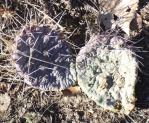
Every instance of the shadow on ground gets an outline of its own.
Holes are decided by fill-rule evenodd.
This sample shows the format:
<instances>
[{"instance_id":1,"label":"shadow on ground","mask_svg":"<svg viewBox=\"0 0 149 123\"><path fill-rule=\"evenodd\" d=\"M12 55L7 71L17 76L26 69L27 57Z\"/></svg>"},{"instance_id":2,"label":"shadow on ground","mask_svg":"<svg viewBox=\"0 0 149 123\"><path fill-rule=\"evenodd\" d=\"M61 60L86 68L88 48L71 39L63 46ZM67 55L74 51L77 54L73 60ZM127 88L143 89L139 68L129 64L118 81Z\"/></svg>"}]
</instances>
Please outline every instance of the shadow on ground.
<instances>
[{"instance_id":1,"label":"shadow on ground","mask_svg":"<svg viewBox=\"0 0 149 123\"><path fill-rule=\"evenodd\" d=\"M137 100L136 103L136 107L143 108L149 108L149 29L143 29L143 30L139 35L134 38L133 39L135 44L132 46L139 47L136 50L136 54L139 61L139 66L138 77L138 81L136 85L135 91Z\"/></svg>"}]
</instances>

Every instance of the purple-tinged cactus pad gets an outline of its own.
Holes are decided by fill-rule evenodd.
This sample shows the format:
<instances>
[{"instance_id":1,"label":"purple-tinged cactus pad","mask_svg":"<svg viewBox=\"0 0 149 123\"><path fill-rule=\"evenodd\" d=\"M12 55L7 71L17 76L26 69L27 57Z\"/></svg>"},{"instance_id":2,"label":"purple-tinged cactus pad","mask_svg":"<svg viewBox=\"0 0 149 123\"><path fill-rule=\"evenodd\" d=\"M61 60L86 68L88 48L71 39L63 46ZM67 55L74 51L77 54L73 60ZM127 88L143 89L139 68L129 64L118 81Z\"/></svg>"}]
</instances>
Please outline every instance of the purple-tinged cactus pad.
<instances>
[{"instance_id":1,"label":"purple-tinged cactus pad","mask_svg":"<svg viewBox=\"0 0 149 123\"><path fill-rule=\"evenodd\" d=\"M76 79L76 72L75 68L74 59L72 58L72 54L69 49L66 41L62 40L58 31L52 30L45 26L40 27L36 26L31 26L33 27L26 27L22 29L15 39L15 43L12 47L13 53L12 57L14 61L15 66L18 72L24 79L25 83L26 83L36 88L41 89L45 91L53 91L62 90L75 85Z\"/></svg>"},{"instance_id":2,"label":"purple-tinged cactus pad","mask_svg":"<svg viewBox=\"0 0 149 123\"><path fill-rule=\"evenodd\" d=\"M81 88L88 96L90 98L93 100L99 105L105 109L110 110L115 112L119 112L127 114L129 114L132 109L134 108L135 100L135 87L137 75L137 61L131 50L120 46L124 44L125 40L120 37L116 36L102 35L96 35L81 49L76 59L76 67L78 83Z\"/></svg>"}]
</instances>

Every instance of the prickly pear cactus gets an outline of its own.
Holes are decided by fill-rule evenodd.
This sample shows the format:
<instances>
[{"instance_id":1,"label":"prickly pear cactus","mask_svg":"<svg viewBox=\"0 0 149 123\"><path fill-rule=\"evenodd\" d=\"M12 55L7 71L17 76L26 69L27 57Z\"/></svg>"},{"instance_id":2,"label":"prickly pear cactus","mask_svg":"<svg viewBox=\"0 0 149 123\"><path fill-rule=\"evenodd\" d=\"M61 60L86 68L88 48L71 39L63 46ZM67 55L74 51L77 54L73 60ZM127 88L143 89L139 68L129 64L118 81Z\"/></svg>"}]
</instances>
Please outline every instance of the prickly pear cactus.
<instances>
[{"instance_id":1,"label":"prickly pear cactus","mask_svg":"<svg viewBox=\"0 0 149 123\"><path fill-rule=\"evenodd\" d=\"M135 101L135 94L134 90L136 82L137 70L137 61L133 54L133 53L130 49L122 47L120 46L124 44L125 40L120 37L116 36L106 35L96 35L94 38L90 39L90 40L80 51L76 59L76 67L78 83L81 88L88 96L90 98L93 100L99 105L105 109L113 111L117 111L122 113L129 114L132 109L133 109Z\"/></svg>"},{"instance_id":2,"label":"prickly pear cactus","mask_svg":"<svg viewBox=\"0 0 149 123\"><path fill-rule=\"evenodd\" d=\"M69 49L66 41L62 40L59 32L54 30L49 29L47 26L33 26L31 27L24 27L20 32L15 39L15 42L12 47L13 52L12 57L15 66L20 75L24 78L25 83L26 83L36 88L41 89L45 91L53 91L62 90L71 86L75 85L76 77L76 73L75 69L74 60L72 57L72 54Z\"/></svg>"}]
</instances>

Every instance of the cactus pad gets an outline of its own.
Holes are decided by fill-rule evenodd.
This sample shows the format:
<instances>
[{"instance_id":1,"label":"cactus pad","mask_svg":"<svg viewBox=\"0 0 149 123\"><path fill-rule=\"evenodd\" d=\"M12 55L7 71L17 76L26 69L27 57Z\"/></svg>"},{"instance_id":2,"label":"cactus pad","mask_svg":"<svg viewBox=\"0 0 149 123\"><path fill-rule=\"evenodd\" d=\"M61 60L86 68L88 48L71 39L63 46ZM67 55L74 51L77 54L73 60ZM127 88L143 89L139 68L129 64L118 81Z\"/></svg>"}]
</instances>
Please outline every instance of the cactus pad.
<instances>
[{"instance_id":1,"label":"cactus pad","mask_svg":"<svg viewBox=\"0 0 149 123\"><path fill-rule=\"evenodd\" d=\"M74 63L74 59L72 58L72 54L69 49L66 41L62 40L59 32L54 30L49 29L47 26L43 26L39 27L37 26L33 26L31 27L24 27L20 32L15 39L15 42L12 47L13 52L12 57L14 61L14 64L18 72L24 79L25 83L26 83L36 88L41 89L45 91L53 91L62 90L71 86L75 85L76 77L76 72Z\"/></svg>"},{"instance_id":2,"label":"cactus pad","mask_svg":"<svg viewBox=\"0 0 149 123\"><path fill-rule=\"evenodd\" d=\"M137 61L132 50L123 47L120 45L123 45L125 41L123 38L117 36L105 35L96 35L94 38L90 39L90 40L80 51L76 59L76 67L78 83L82 90L83 91L88 95L88 97L95 101L96 103L105 109L113 111L118 111L122 113L129 114L132 109L134 108L135 98L135 93L134 91L136 82L137 72Z\"/></svg>"}]
</instances>

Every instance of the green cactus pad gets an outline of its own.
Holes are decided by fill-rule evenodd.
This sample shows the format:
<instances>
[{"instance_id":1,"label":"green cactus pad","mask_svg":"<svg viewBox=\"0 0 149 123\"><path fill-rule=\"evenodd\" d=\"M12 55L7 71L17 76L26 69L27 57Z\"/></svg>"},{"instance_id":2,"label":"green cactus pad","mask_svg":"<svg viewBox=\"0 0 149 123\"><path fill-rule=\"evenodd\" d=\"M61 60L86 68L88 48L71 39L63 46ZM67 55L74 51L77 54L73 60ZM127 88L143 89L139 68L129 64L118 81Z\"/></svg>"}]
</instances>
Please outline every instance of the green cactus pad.
<instances>
[{"instance_id":1,"label":"green cactus pad","mask_svg":"<svg viewBox=\"0 0 149 123\"><path fill-rule=\"evenodd\" d=\"M125 114L129 114L132 109L134 108L135 100L135 87L137 75L137 68L138 64L133 52L129 49L125 47L125 48L120 46L123 45L125 41L121 37L108 35L96 35L94 38L90 39L90 40L80 51L76 59L76 67L78 83L82 90L82 91L88 95L88 97L95 101L96 103L105 109L117 112L117 111Z\"/></svg>"}]
</instances>

